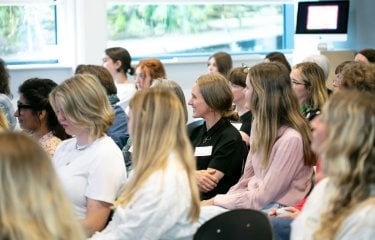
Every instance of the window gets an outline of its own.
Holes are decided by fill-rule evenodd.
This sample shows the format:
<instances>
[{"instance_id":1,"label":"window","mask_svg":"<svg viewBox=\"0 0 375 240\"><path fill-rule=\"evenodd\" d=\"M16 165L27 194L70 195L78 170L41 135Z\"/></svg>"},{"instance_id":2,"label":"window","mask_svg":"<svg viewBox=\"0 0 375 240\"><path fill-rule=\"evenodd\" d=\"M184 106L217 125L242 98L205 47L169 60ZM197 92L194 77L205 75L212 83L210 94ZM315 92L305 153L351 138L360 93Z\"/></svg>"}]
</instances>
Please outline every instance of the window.
<instances>
[{"instance_id":1,"label":"window","mask_svg":"<svg viewBox=\"0 0 375 240\"><path fill-rule=\"evenodd\" d=\"M108 47L121 46L127 49L135 59L153 56L161 58L168 58L178 56L205 56L214 52L223 51L235 54L263 53L277 50L281 51L293 48L294 16L293 4L285 4L278 2L269 3L249 1L245 2L227 1L221 2L193 3L184 2L176 4L175 2L158 4L152 3L141 3L125 1L118 1L107 4Z\"/></svg>"},{"instance_id":2,"label":"window","mask_svg":"<svg viewBox=\"0 0 375 240\"><path fill-rule=\"evenodd\" d=\"M9 64L36 63L54 63L58 61L57 21L56 1L48 1L0 1L0 56Z\"/></svg>"}]
</instances>

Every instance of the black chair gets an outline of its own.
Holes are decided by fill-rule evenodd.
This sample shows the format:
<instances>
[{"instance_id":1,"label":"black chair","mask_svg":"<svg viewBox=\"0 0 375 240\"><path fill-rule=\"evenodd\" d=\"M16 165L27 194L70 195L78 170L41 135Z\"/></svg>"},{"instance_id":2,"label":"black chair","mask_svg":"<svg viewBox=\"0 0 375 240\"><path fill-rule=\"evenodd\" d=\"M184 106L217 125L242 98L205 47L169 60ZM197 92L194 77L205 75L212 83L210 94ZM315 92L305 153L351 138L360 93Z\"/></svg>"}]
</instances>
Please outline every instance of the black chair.
<instances>
[{"instance_id":1,"label":"black chair","mask_svg":"<svg viewBox=\"0 0 375 240\"><path fill-rule=\"evenodd\" d=\"M201 225L197 231L194 236L194 240L238 240L242 239L253 240L273 240L273 236L272 227L268 218L263 212L255 210L249 209L236 209L218 215Z\"/></svg>"}]
</instances>

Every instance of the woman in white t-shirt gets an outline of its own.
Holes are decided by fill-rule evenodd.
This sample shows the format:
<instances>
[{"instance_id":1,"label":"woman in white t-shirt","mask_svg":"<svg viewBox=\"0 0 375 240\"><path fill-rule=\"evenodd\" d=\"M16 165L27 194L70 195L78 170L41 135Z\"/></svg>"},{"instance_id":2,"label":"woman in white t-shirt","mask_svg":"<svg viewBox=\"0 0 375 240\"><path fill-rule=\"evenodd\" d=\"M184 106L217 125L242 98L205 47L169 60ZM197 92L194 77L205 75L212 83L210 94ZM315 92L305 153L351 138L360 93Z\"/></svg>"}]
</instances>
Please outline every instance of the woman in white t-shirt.
<instances>
[{"instance_id":1,"label":"woman in white t-shirt","mask_svg":"<svg viewBox=\"0 0 375 240\"><path fill-rule=\"evenodd\" d=\"M292 230L291 239L344 239L351 240L356 239L367 240L374 239L375 233L375 127L375 96L373 92L358 92L354 90L340 90L332 95L329 101L325 106L321 115L317 117L313 135L312 148L322 156L323 171L327 177L317 184L308 199L301 213L292 224Z\"/></svg>"},{"instance_id":2,"label":"woman in white t-shirt","mask_svg":"<svg viewBox=\"0 0 375 240\"><path fill-rule=\"evenodd\" d=\"M120 189L124 185L126 178L126 172L122 153L113 140L105 134L108 128L112 123L114 119L114 113L107 99L106 94L99 82L93 75L85 74L78 74L73 77L64 81L51 92L49 99L61 125L63 126L67 134L72 135L74 138L63 141L58 147L55 152L53 163L69 197L74 206L76 215L78 216L86 230L88 236L91 236L95 231L99 231L104 228L110 214L110 208L117 197Z\"/></svg>"},{"instance_id":3,"label":"woman in white t-shirt","mask_svg":"<svg viewBox=\"0 0 375 240\"><path fill-rule=\"evenodd\" d=\"M123 108L126 112L130 100L133 96L136 91L135 84L130 82L128 78L128 74L130 75L134 75L135 71L133 67L131 67L131 56L127 50L121 47L113 47L105 49L105 55L103 59L103 65L111 74L114 80L117 90L117 95L120 101L116 104Z\"/></svg>"},{"instance_id":4,"label":"woman in white t-shirt","mask_svg":"<svg viewBox=\"0 0 375 240\"><path fill-rule=\"evenodd\" d=\"M130 102L129 121L129 131L133 141L133 158L134 170L123 192L115 204L116 208L113 218L104 231L94 235L92 239L98 240L119 239L178 239L192 236L198 219L200 207L198 188L195 179L195 161L186 131L185 118L185 113L179 99L175 93L166 88L148 88L138 92Z\"/></svg>"}]
</instances>

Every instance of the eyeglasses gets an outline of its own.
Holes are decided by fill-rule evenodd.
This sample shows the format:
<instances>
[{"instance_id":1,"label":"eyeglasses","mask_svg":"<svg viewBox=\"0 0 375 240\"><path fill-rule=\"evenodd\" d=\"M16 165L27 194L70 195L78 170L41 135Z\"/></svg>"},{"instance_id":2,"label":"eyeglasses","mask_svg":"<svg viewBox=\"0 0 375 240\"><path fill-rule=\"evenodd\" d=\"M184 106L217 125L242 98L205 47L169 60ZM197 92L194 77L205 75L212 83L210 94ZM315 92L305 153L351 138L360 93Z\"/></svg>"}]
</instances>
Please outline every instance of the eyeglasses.
<instances>
[{"instance_id":1,"label":"eyeglasses","mask_svg":"<svg viewBox=\"0 0 375 240\"><path fill-rule=\"evenodd\" d=\"M34 106L26 104L18 103L17 104L18 115L21 115L21 110L24 109L33 109L34 107Z\"/></svg>"},{"instance_id":2,"label":"eyeglasses","mask_svg":"<svg viewBox=\"0 0 375 240\"><path fill-rule=\"evenodd\" d=\"M146 75L142 73L138 73L140 74L135 74L135 78L139 78L143 80L146 78Z\"/></svg>"}]
</instances>

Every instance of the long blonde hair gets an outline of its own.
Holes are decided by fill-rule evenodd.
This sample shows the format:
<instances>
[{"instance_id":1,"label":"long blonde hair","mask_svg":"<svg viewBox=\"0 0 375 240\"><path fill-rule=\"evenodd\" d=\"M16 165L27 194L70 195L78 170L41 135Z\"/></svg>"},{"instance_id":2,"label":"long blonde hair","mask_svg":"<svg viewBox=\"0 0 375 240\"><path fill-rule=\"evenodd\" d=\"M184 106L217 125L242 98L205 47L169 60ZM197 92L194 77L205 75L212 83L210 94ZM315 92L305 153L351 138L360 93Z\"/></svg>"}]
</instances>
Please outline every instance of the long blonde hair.
<instances>
[{"instance_id":1,"label":"long blonde hair","mask_svg":"<svg viewBox=\"0 0 375 240\"><path fill-rule=\"evenodd\" d=\"M327 89L325 83L325 77L323 69L317 64L313 62L301 62L303 63L295 64L294 69L300 70L302 79L305 84L306 89L308 89L310 94L305 103L309 108L318 109L322 109L323 105L328 99L328 94Z\"/></svg>"},{"instance_id":2,"label":"long blonde hair","mask_svg":"<svg viewBox=\"0 0 375 240\"><path fill-rule=\"evenodd\" d=\"M4 132L0 134L0 187L1 191L0 198L0 239L20 239L37 240L41 239L62 240L72 240L85 239L84 233L77 219L73 212L73 208L66 196L52 166L51 161L48 157L43 149L30 137L21 133Z\"/></svg>"},{"instance_id":3,"label":"long blonde hair","mask_svg":"<svg viewBox=\"0 0 375 240\"><path fill-rule=\"evenodd\" d=\"M333 239L339 228L348 215L357 209L359 205L370 197L370 187L375 184L375 96L373 92L361 92L355 91L341 90L333 94L323 110L322 121L327 127L328 132L323 147L323 161L325 173L331 180L338 190L333 196L326 212L322 214L320 227L315 234L315 239Z\"/></svg>"},{"instance_id":4,"label":"long blonde hair","mask_svg":"<svg viewBox=\"0 0 375 240\"><path fill-rule=\"evenodd\" d=\"M75 126L82 127L89 131L90 140L94 140L104 135L112 124L114 120L114 113L112 107L111 107L105 91L98 79L94 76L90 74L77 74L71 78L66 80L52 90L49 96L49 100L53 109L56 113L56 99L59 99L62 105L62 109L66 118L70 120Z\"/></svg>"},{"instance_id":5,"label":"long blonde hair","mask_svg":"<svg viewBox=\"0 0 375 240\"><path fill-rule=\"evenodd\" d=\"M255 128L251 130L255 132L250 148L253 153L259 151L262 157L262 166L267 167L272 148L277 138L278 129L282 126L288 126L294 129L300 133L302 138L303 144L304 161L305 165L311 166L315 164L316 158L310 147L311 139L311 131L306 119L300 113L297 97L291 87L291 83L287 68L282 64L278 62L271 62L267 63L261 63L251 67L248 71L248 78L253 88L252 96L250 100L250 104L256 123Z\"/></svg>"},{"instance_id":6,"label":"long blonde hair","mask_svg":"<svg viewBox=\"0 0 375 240\"><path fill-rule=\"evenodd\" d=\"M176 94L165 88L151 88L137 92L130 102L131 116L133 125L131 128L133 143L133 152L134 174L116 203L115 206L128 204L150 176L155 172L166 168L168 157L170 153L174 152L181 163L189 179L190 189L192 194L191 207L189 218L193 221L198 219L200 207L199 195L195 176L195 171L196 167L191 145L186 132L185 115L183 108Z\"/></svg>"}]
</instances>

